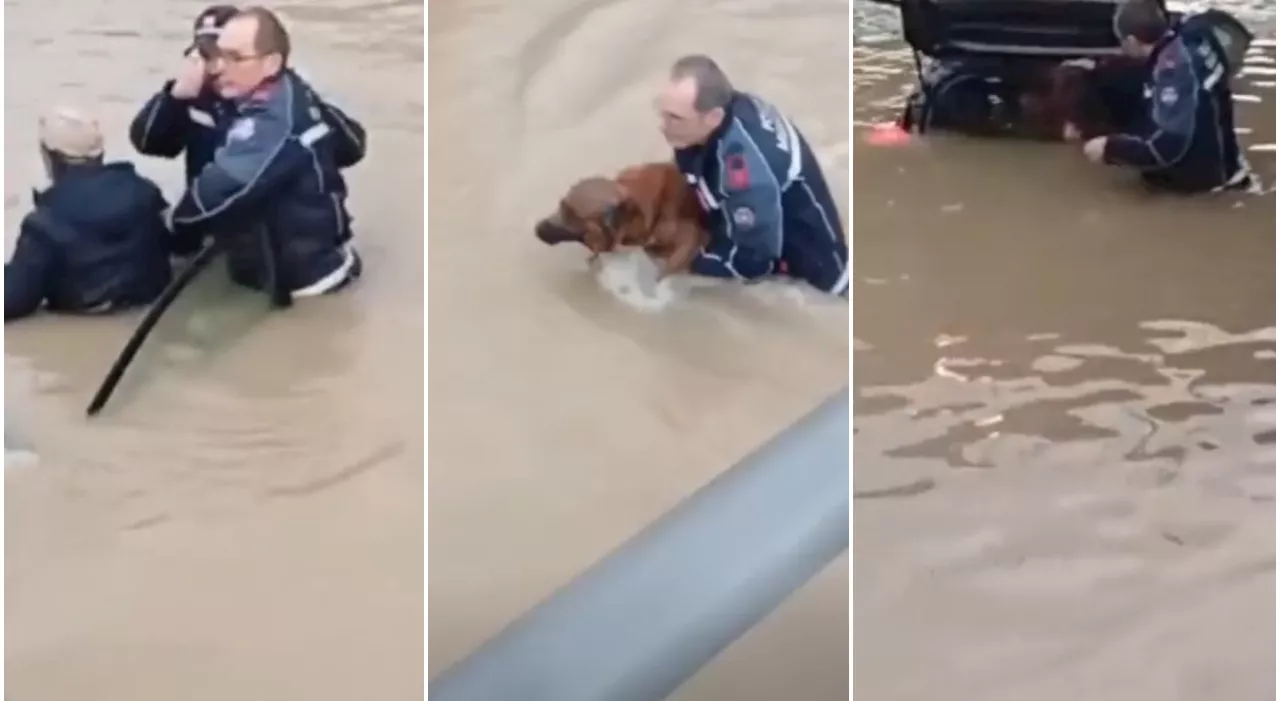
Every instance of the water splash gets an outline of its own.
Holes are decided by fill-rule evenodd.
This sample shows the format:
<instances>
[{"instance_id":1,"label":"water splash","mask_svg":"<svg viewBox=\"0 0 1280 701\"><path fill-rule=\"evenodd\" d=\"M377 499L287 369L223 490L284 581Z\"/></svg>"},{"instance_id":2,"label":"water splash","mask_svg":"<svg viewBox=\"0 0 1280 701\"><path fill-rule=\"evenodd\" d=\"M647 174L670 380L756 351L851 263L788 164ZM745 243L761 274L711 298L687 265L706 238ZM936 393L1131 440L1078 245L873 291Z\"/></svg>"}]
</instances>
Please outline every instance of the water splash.
<instances>
[{"instance_id":1,"label":"water splash","mask_svg":"<svg viewBox=\"0 0 1280 701\"><path fill-rule=\"evenodd\" d=\"M650 256L637 248L602 254L594 265L594 274L601 288L630 308L645 313L660 313L688 299L696 291L739 287L735 292L765 306L795 310L813 309L833 299L801 281L781 276L758 282L748 283L689 275L673 275L658 281L658 266Z\"/></svg>"},{"instance_id":2,"label":"water splash","mask_svg":"<svg viewBox=\"0 0 1280 701\"><path fill-rule=\"evenodd\" d=\"M31 469L37 466L39 462L38 454L25 450L11 450L6 447L4 459L4 468L6 472L13 470Z\"/></svg>"},{"instance_id":3,"label":"water splash","mask_svg":"<svg viewBox=\"0 0 1280 701\"><path fill-rule=\"evenodd\" d=\"M23 433L15 428L6 417L4 429L4 467L6 472L11 469L21 469L33 467L38 463L38 456Z\"/></svg>"},{"instance_id":4,"label":"water splash","mask_svg":"<svg viewBox=\"0 0 1280 701\"><path fill-rule=\"evenodd\" d=\"M658 267L649 255L638 249L631 249L601 255L596 264L596 278L603 289L631 308L646 313L655 313L666 309L684 295L676 278L671 277L658 281Z\"/></svg>"}]
</instances>

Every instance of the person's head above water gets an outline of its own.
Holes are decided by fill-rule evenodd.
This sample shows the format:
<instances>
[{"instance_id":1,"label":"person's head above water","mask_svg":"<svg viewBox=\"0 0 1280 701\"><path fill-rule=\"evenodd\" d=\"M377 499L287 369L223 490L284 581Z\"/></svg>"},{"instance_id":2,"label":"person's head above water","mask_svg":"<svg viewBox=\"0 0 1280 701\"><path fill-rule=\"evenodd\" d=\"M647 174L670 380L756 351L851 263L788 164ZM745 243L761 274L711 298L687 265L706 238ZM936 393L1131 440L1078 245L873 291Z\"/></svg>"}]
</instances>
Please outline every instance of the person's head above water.
<instances>
[{"instance_id":1,"label":"person's head above water","mask_svg":"<svg viewBox=\"0 0 1280 701\"><path fill-rule=\"evenodd\" d=\"M1121 47L1125 54L1137 58L1146 58L1170 29L1170 19L1159 0L1124 0L1117 6L1113 19L1113 31L1121 43Z\"/></svg>"},{"instance_id":2,"label":"person's head above water","mask_svg":"<svg viewBox=\"0 0 1280 701\"><path fill-rule=\"evenodd\" d=\"M231 5L213 5L204 9L194 20L192 42L186 52L195 51L207 62L212 62L217 55L217 41L222 29L229 20L239 12L238 7Z\"/></svg>"},{"instance_id":3,"label":"person's head above water","mask_svg":"<svg viewBox=\"0 0 1280 701\"><path fill-rule=\"evenodd\" d=\"M102 132L98 121L83 111L70 107L56 107L40 116L38 124L39 144L46 171L51 180L55 180L71 166L97 164L102 162L104 154L104 142Z\"/></svg>"},{"instance_id":4,"label":"person's head above water","mask_svg":"<svg viewBox=\"0 0 1280 701\"><path fill-rule=\"evenodd\" d=\"M236 99L250 95L266 81L279 73L287 64L291 49L290 36L277 15L263 7L251 7L240 11L225 24L217 39L218 54L215 67L215 85L223 98Z\"/></svg>"},{"instance_id":5,"label":"person's head above water","mask_svg":"<svg viewBox=\"0 0 1280 701\"><path fill-rule=\"evenodd\" d=\"M734 88L728 77L714 60L704 55L688 55L677 60L672 66L668 80L659 93L657 103L663 136L673 148L680 149L704 143L725 118L727 109L734 95Z\"/></svg>"}]
</instances>

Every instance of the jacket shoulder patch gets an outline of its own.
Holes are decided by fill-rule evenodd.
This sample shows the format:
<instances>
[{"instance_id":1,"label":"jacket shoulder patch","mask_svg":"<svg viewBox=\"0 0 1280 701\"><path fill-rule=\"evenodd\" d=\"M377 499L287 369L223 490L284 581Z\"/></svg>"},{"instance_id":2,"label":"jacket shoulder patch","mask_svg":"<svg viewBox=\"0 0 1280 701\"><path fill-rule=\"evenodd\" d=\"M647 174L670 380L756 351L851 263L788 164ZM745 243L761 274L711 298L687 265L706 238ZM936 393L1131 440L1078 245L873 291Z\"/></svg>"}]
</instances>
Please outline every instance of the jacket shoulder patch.
<instances>
[{"instance_id":1,"label":"jacket shoulder patch","mask_svg":"<svg viewBox=\"0 0 1280 701\"><path fill-rule=\"evenodd\" d=\"M246 141L250 139L254 136L256 128L253 119L246 117L236 121L227 133L228 141Z\"/></svg>"},{"instance_id":2,"label":"jacket shoulder patch","mask_svg":"<svg viewBox=\"0 0 1280 701\"><path fill-rule=\"evenodd\" d=\"M724 186L730 190L745 190L751 186L752 179L744 148L737 143L728 147L723 161L724 169Z\"/></svg>"}]
</instances>

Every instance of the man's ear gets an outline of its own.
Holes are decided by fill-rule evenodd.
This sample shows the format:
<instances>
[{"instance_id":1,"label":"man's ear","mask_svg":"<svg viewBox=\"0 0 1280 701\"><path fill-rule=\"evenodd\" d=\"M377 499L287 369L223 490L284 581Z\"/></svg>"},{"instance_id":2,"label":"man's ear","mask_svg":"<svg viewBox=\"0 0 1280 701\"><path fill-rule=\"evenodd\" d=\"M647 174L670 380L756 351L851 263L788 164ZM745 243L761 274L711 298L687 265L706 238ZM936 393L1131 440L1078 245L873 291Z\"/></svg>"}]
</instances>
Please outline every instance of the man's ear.
<instances>
[{"instance_id":1,"label":"man's ear","mask_svg":"<svg viewBox=\"0 0 1280 701\"><path fill-rule=\"evenodd\" d=\"M268 73L273 76L278 74L284 70L287 67L283 57L279 54L272 53L264 58L268 63Z\"/></svg>"},{"instance_id":2,"label":"man's ear","mask_svg":"<svg viewBox=\"0 0 1280 701\"><path fill-rule=\"evenodd\" d=\"M715 107L704 114L708 123L713 129L719 127L723 122L727 113L723 107Z\"/></svg>"}]
</instances>

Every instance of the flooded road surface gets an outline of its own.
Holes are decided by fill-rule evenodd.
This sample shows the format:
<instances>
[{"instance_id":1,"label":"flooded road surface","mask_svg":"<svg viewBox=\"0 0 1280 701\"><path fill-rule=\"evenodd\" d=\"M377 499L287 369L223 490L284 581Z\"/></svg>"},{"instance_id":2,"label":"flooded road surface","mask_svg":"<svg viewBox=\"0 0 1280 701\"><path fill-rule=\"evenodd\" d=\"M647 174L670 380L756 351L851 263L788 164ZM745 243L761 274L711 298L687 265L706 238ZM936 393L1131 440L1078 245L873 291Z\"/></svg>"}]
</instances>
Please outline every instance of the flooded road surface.
<instances>
[{"instance_id":1,"label":"flooded road surface","mask_svg":"<svg viewBox=\"0 0 1280 701\"><path fill-rule=\"evenodd\" d=\"M910 55L891 39L897 19L860 4L862 34L855 49L854 282L854 632L854 696L860 698L965 701L1145 701L1273 698L1275 549L1274 42L1260 41L1237 85L1241 137L1268 192L1182 200L1141 194L1122 173L1091 166L1072 147L933 137L899 149L864 146L865 125L893 119L914 78Z\"/></svg>"},{"instance_id":2,"label":"flooded road surface","mask_svg":"<svg viewBox=\"0 0 1280 701\"><path fill-rule=\"evenodd\" d=\"M5 474L5 698L140 701L258 699L422 698L422 302L422 4L324 1L278 6L294 36L294 62L325 96L365 121L371 152L348 176L357 240L366 264L366 277L345 296L301 302L288 312L267 314L262 296L230 289L217 266L167 314L103 415L87 422L83 407L136 323L136 317L93 320L41 318L5 327L5 443L19 433L22 446L39 457ZM123 5L14 0L5 4L5 232L8 251L34 185L43 187L35 144L36 114L56 101L77 102L102 114L110 158L133 158L125 131L132 114L175 68L200 2L139 1ZM179 163L140 161L174 200L181 191Z\"/></svg>"},{"instance_id":3,"label":"flooded road surface","mask_svg":"<svg viewBox=\"0 0 1280 701\"><path fill-rule=\"evenodd\" d=\"M715 2L435 2L430 16L430 241L431 426L429 500L431 672L438 672L847 381L847 306L814 300L775 285L694 290L660 310L606 293L598 279L624 274L627 261L611 260L599 277L588 269L583 249L544 246L533 237L533 227L576 178L614 172L626 164L668 157L651 101L671 62L685 52L706 52L717 58L739 86L773 100L799 124L826 165L833 190L844 192L848 185L846 4L839 1L742 0ZM824 701L847 698L847 560L834 564L678 694L682 699L751 701L795 697Z\"/></svg>"}]
</instances>

